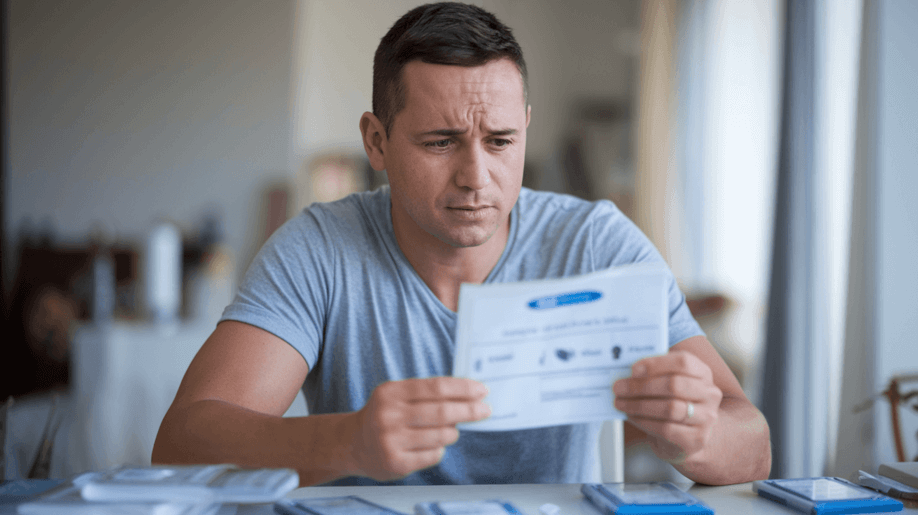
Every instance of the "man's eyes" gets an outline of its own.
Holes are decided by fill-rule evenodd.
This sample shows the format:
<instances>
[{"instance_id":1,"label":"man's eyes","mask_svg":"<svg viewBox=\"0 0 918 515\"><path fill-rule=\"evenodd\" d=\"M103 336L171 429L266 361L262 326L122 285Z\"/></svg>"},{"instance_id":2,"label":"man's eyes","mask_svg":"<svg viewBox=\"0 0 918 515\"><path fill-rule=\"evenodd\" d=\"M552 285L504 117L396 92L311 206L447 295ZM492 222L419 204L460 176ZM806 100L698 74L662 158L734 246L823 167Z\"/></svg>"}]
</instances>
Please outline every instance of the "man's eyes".
<instances>
[{"instance_id":1,"label":"man's eyes","mask_svg":"<svg viewBox=\"0 0 918 515\"><path fill-rule=\"evenodd\" d=\"M448 148L454 144L454 141L450 139L444 139L424 143L424 147L439 149L444 149ZM494 147L499 148L505 148L509 146L513 143L512 140L501 138L493 138L487 142Z\"/></svg>"},{"instance_id":2,"label":"man's eyes","mask_svg":"<svg viewBox=\"0 0 918 515\"><path fill-rule=\"evenodd\" d=\"M435 148L446 148L453 142L447 138L443 140L439 140L425 143L425 146Z\"/></svg>"}]
</instances>

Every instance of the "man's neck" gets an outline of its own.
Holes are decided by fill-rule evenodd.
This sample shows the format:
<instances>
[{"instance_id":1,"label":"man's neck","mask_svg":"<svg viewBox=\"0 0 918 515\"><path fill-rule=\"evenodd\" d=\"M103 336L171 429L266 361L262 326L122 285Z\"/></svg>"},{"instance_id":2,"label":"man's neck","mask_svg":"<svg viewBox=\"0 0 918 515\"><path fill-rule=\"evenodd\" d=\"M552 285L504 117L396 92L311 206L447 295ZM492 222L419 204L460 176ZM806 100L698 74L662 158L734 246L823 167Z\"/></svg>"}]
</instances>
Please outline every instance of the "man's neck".
<instances>
[{"instance_id":1,"label":"man's neck","mask_svg":"<svg viewBox=\"0 0 918 515\"><path fill-rule=\"evenodd\" d=\"M393 219L393 227L397 243L410 264L438 299L451 311L457 311L460 284L465 283L480 284L485 280L499 260L506 246L509 235L509 216L489 240L482 245L462 248L452 246L423 231L413 231L411 234Z\"/></svg>"}]
</instances>

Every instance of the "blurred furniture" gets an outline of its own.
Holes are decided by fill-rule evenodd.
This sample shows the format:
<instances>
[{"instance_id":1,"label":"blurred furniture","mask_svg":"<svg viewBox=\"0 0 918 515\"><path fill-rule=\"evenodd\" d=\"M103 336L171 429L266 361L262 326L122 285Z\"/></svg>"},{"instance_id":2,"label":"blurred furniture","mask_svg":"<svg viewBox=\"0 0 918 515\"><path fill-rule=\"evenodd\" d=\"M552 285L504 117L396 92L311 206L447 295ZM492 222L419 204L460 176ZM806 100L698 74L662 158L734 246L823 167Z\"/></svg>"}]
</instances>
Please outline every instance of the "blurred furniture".
<instances>
[{"instance_id":1,"label":"blurred furniture","mask_svg":"<svg viewBox=\"0 0 918 515\"><path fill-rule=\"evenodd\" d=\"M104 469L123 464L149 465L153 444L162 419L172 402L188 365L215 327L216 317L208 316L195 321L168 324L116 321L101 325L87 324L78 328L73 339L72 355L73 373L71 387L58 395L57 415L51 416L55 393L45 392L17 398L10 410L7 428L5 479L21 479L29 477L42 446L47 446L47 478L65 478L85 471ZM300 392L286 416L306 415L305 401ZM46 439L42 437L49 420L53 420Z\"/></svg>"},{"instance_id":2,"label":"blurred furniture","mask_svg":"<svg viewBox=\"0 0 918 515\"><path fill-rule=\"evenodd\" d=\"M906 454L902 436L902 431L901 422L899 416L899 409L902 404L918 414L918 384L915 389L907 392L900 392L900 385L903 383L918 383L918 374L896 375L891 380L888 389L884 392L890 404L890 410L898 461L906 461ZM918 461L918 453L912 459L912 461ZM916 433L916 439L918 439L918 433Z\"/></svg>"},{"instance_id":3,"label":"blurred furniture","mask_svg":"<svg viewBox=\"0 0 918 515\"><path fill-rule=\"evenodd\" d=\"M630 104L626 99L604 98L582 98L577 100L571 110L571 124L562 151L561 173L563 182L561 191L589 200L611 199L625 215L633 219L635 194L635 170L632 162L631 119Z\"/></svg>"},{"instance_id":4,"label":"blurred furniture","mask_svg":"<svg viewBox=\"0 0 918 515\"><path fill-rule=\"evenodd\" d=\"M318 155L305 162L297 178L295 187L301 208L313 202L330 202L360 191L373 190L388 183L386 171L374 171L364 153L335 152Z\"/></svg>"},{"instance_id":5,"label":"blurred furniture","mask_svg":"<svg viewBox=\"0 0 918 515\"><path fill-rule=\"evenodd\" d=\"M9 409L12 404L12 397L9 397L6 402L0 404L0 481L5 481L6 450L6 439L8 415Z\"/></svg>"},{"instance_id":6,"label":"blurred furniture","mask_svg":"<svg viewBox=\"0 0 918 515\"><path fill-rule=\"evenodd\" d=\"M890 380L887 389L877 395L854 408L855 412L863 411L872 405L877 398L884 397L889 402L890 408L891 427L896 450L897 462L907 461L905 444L902 436L903 430L903 425L900 415L900 408L904 407L918 413L918 373L914 374L902 374L893 376ZM904 392L902 390L903 383L916 383L913 390ZM917 453L910 461L918 461ZM915 439L918 440L918 432Z\"/></svg>"},{"instance_id":7,"label":"blurred furniture","mask_svg":"<svg viewBox=\"0 0 918 515\"><path fill-rule=\"evenodd\" d=\"M172 401L188 365L213 328L211 323L160 325L145 323L112 322L104 325L85 324L75 330L71 351L73 373L70 388L59 392L40 392L17 398L10 409L7 428L6 479L37 477L65 478L84 471L102 469L122 464L149 465L152 446L162 418Z\"/></svg>"},{"instance_id":8,"label":"blurred furniture","mask_svg":"<svg viewBox=\"0 0 918 515\"><path fill-rule=\"evenodd\" d=\"M128 247L105 247L93 242L81 246L54 244L49 235L29 235L20 238L18 248L18 267L15 275L10 306L7 337L0 348L4 369L0 375L0 398L66 388L70 384L71 368L70 348L75 325L86 322L96 314L96 304L100 299L97 263L101 260L110 265L115 292L106 292L105 300L109 308L127 316L133 313L132 296L128 290L133 287L136 271L136 254Z\"/></svg>"}]
</instances>

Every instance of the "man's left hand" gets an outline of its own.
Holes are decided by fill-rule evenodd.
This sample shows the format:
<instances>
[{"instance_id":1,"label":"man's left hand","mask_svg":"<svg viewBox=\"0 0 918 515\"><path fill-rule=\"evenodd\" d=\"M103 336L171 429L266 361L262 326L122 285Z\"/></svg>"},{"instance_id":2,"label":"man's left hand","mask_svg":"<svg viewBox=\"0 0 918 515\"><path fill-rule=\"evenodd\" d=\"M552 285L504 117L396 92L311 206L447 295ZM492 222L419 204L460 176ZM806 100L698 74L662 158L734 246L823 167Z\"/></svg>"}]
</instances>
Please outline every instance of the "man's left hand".
<instances>
[{"instance_id":1,"label":"man's left hand","mask_svg":"<svg viewBox=\"0 0 918 515\"><path fill-rule=\"evenodd\" d=\"M690 352L674 350L667 354L643 359L632 365L632 377L618 380L614 383L615 407L627 415L629 421L648 434L654 452L661 458L675 464L684 462L686 458L705 448L717 424L723 392L714 383L712 370L705 362Z\"/></svg>"}]
</instances>

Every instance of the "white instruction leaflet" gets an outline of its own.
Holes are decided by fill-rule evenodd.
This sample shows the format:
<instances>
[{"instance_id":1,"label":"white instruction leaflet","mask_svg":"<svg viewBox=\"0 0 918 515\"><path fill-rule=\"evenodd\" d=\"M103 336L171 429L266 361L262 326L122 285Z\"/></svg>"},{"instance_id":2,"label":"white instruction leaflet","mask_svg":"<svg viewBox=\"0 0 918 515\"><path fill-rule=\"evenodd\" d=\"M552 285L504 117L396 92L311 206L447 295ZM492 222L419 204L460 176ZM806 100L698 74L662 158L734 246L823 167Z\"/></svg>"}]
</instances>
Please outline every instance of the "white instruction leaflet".
<instances>
[{"instance_id":1,"label":"white instruction leaflet","mask_svg":"<svg viewBox=\"0 0 918 515\"><path fill-rule=\"evenodd\" d=\"M482 381L490 390L486 401L492 408L492 415L484 421L461 424L460 429L486 431L521 429L612 419L624 419L625 415L613 407L612 385L618 378L630 376L630 366L641 358L666 353L668 346L667 270L661 265L636 264L574 277L525 282L475 285L463 284L460 290L454 375Z\"/></svg>"}]
</instances>

